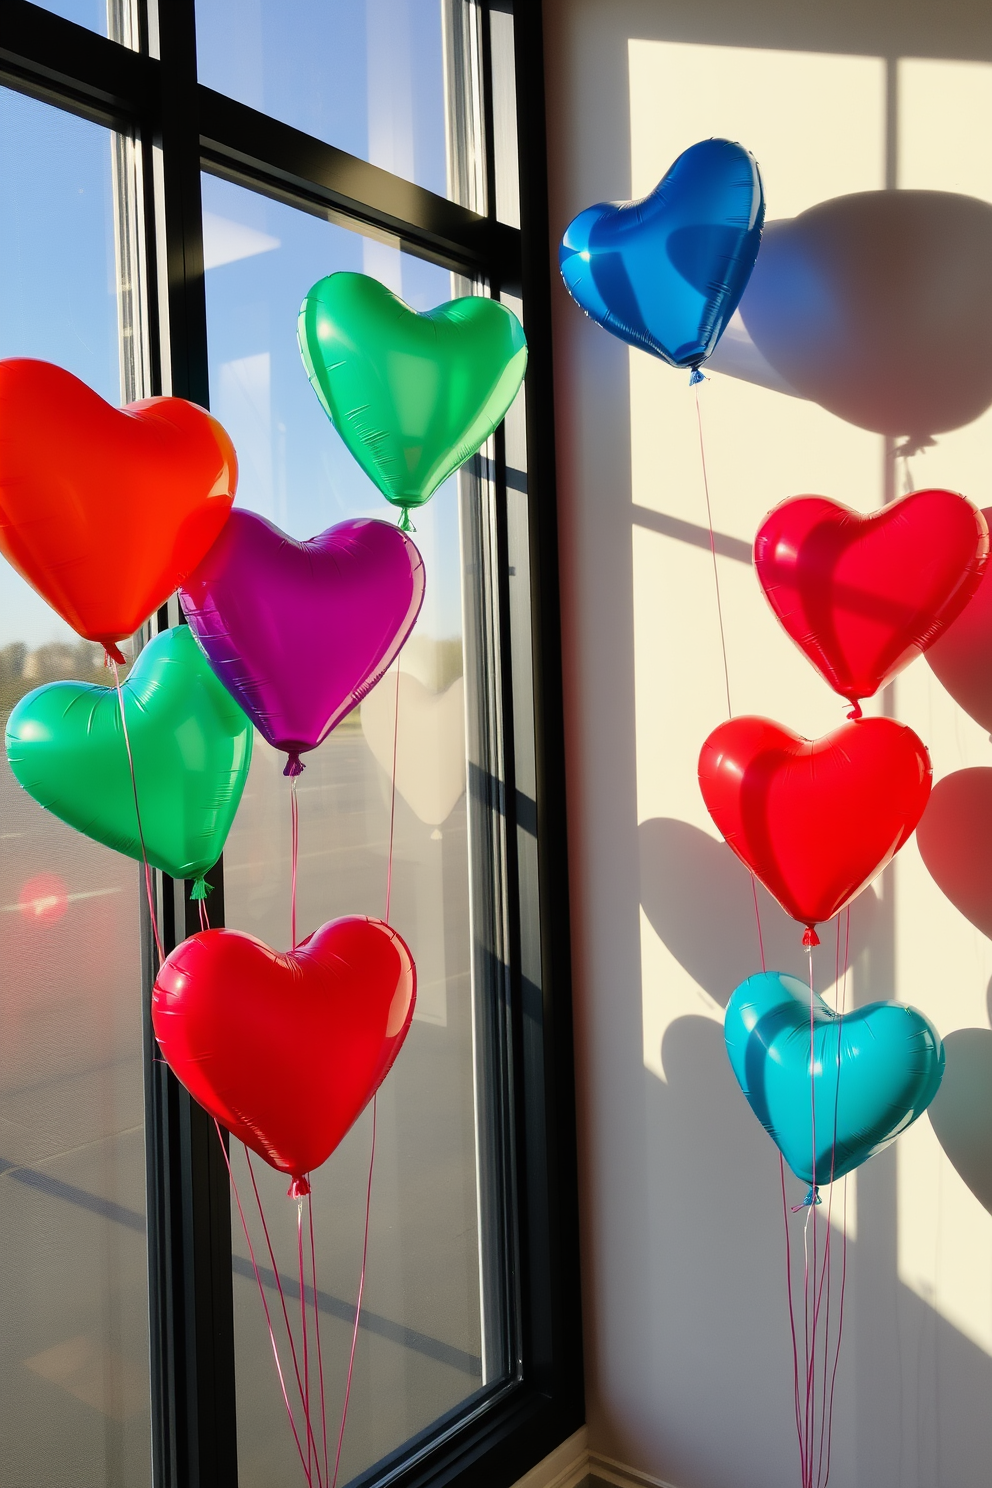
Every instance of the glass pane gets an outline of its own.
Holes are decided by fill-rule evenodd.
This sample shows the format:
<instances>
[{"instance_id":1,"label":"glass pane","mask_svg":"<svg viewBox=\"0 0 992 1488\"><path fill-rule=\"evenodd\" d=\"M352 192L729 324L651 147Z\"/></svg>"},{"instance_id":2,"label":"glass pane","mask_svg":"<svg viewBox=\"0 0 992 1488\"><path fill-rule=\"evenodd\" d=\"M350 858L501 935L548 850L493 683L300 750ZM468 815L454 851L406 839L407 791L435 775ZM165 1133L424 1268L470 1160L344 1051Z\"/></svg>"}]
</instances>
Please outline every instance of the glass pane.
<instances>
[{"instance_id":1,"label":"glass pane","mask_svg":"<svg viewBox=\"0 0 992 1488\"><path fill-rule=\"evenodd\" d=\"M198 79L208 86L419 185L483 212L481 159L475 143L479 135L479 54L476 6L468 0L249 0L196 0Z\"/></svg>"},{"instance_id":2,"label":"glass pane","mask_svg":"<svg viewBox=\"0 0 992 1488\"><path fill-rule=\"evenodd\" d=\"M341 1477L343 1483L426 1428L503 1372L505 1353L499 1326L501 1273L478 1219L493 1207L477 1165L477 1143L486 1164L487 1142L477 1131L477 1051L489 1036L474 1025L491 971L493 933L480 928L493 898L473 862L492 849L466 798L467 739L478 735L485 666L474 638L480 606L479 487L452 479L414 517L427 574L425 607L401 658L391 922L409 943L418 967L418 1005L409 1037L380 1095L366 1291ZM265 515L298 539L309 537L347 516L370 515L393 523L397 516L348 454L309 387L297 347L295 318L305 293L319 277L342 268L373 273L420 310L462 293L447 272L380 243L207 176L203 179L211 405L234 439L242 463L238 502ZM345 913L384 914L396 679L392 671L320 748L308 754L300 786L299 935ZM313 1181L328 1422L333 1430L340 1414L360 1267L371 1125L367 1112ZM225 854L226 923L286 949L290 922L290 800L283 759L257 738L249 784ZM266 1488L299 1472L242 1233L235 1216L235 1287L241 1488ZM286 1198L287 1181L258 1162L265 1211L287 1282L296 1267L296 1205ZM252 1191L239 1146L234 1167L243 1198Z\"/></svg>"},{"instance_id":3,"label":"glass pane","mask_svg":"<svg viewBox=\"0 0 992 1488\"><path fill-rule=\"evenodd\" d=\"M0 1337L0 1481L22 1488L127 1488L149 1481L149 1402L137 869L132 862L74 832L20 791L4 759L0 789L0 1028ZM115 190L123 144L107 130L0 88L0 357L29 356L58 362L117 404L121 383ZM78 638L8 566L0 561L0 716L29 689L62 676L101 681L99 650Z\"/></svg>"},{"instance_id":4,"label":"glass pane","mask_svg":"<svg viewBox=\"0 0 992 1488\"><path fill-rule=\"evenodd\" d=\"M38 0L46 9L57 15L130 47L137 49L137 30L133 0Z\"/></svg>"}]
</instances>

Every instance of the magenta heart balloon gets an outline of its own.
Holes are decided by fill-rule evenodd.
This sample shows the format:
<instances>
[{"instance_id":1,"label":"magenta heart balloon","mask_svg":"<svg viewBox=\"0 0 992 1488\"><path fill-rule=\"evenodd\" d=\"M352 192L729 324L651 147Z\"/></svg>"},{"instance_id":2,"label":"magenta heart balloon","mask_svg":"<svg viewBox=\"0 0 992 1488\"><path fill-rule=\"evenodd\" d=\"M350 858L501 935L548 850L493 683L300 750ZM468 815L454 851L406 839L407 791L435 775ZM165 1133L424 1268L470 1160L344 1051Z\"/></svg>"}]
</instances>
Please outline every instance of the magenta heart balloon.
<instances>
[{"instance_id":1,"label":"magenta heart balloon","mask_svg":"<svg viewBox=\"0 0 992 1488\"><path fill-rule=\"evenodd\" d=\"M260 515L239 509L232 512L219 537L180 592L188 622L214 671L268 742L289 755L285 774L298 774L303 768L298 755L316 747L381 678L410 634L424 598L425 574L422 558L409 536L395 527L374 519L349 519L304 542L295 541Z\"/></svg>"}]
</instances>

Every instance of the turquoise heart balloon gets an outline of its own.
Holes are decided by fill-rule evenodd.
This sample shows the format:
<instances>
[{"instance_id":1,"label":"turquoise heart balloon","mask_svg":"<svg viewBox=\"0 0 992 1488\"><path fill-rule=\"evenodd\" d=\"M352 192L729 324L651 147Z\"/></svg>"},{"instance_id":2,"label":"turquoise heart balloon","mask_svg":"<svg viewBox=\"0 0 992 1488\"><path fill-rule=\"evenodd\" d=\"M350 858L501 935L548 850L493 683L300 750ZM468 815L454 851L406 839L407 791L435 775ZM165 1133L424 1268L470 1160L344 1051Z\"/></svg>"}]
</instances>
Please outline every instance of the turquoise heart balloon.
<instances>
[{"instance_id":1,"label":"turquoise heart balloon","mask_svg":"<svg viewBox=\"0 0 992 1488\"><path fill-rule=\"evenodd\" d=\"M938 1033L919 1011L897 1003L878 1002L838 1015L815 993L812 1002L813 1047L811 1100L811 1012L809 987L792 975L769 971L749 977L733 993L725 1013L725 1039L731 1065L749 1104L797 1177L815 1187L852 1171L893 1140L924 1112L938 1091L944 1067L944 1050ZM815 1112L815 1164L813 1133Z\"/></svg>"},{"instance_id":2,"label":"turquoise heart balloon","mask_svg":"<svg viewBox=\"0 0 992 1488\"><path fill-rule=\"evenodd\" d=\"M359 273L339 272L321 279L308 293L299 312L298 337L302 358L316 395L354 458L390 502L403 508L402 527L408 526L408 510L425 503L442 482L482 446L508 411L527 369L527 345L522 327L512 312L497 301L479 296L462 297L419 314L377 280Z\"/></svg>"},{"instance_id":3,"label":"turquoise heart balloon","mask_svg":"<svg viewBox=\"0 0 992 1488\"><path fill-rule=\"evenodd\" d=\"M187 625L160 633L143 649L122 688L144 840L149 863L176 878L201 879L221 854L242 794L251 758L253 729L245 714L217 679ZM41 805L84 834L139 861L142 855L128 756L115 688L66 680L38 688L21 699L7 719L6 753L17 782ZM202 882L193 893L203 897Z\"/></svg>"}]
</instances>

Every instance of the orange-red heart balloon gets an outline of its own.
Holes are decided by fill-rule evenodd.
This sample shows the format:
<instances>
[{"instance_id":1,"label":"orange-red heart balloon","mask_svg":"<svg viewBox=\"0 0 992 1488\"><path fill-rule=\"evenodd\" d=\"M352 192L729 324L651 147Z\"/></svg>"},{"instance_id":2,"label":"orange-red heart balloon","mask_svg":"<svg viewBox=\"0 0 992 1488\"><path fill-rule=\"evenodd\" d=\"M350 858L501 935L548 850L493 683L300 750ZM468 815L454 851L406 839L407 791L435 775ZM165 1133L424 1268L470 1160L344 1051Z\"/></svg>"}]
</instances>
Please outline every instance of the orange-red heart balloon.
<instances>
[{"instance_id":1,"label":"orange-red heart balloon","mask_svg":"<svg viewBox=\"0 0 992 1488\"><path fill-rule=\"evenodd\" d=\"M0 552L80 635L115 650L115 643L131 635L170 596L211 547L228 517L237 484L237 458L223 426L198 406L177 398L152 398L116 410L74 375L49 363L25 359L0 360Z\"/></svg>"},{"instance_id":2,"label":"orange-red heart balloon","mask_svg":"<svg viewBox=\"0 0 992 1488\"><path fill-rule=\"evenodd\" d=\"M793 918L808 927L804 944L818 944L813 926L835 915L871 882L909 838L925 808L931 787L931 765L927 749L911 729L890 719L871 717L849 722L818 740L808 740L763 717L741 716L721 725L705 741L699 759L699 783L708 811L730 847Z\"/></svg>"},{"instance_id":3,"label":"orange-red heart balloon","mask_svg":"<svg viewBox=\"0 0 992 1488\"><path fill-rule=\"evenodd\" d=\"M417 976L410 951L397 933L381 921L355 916L326 923L290 954L280 955L250 935L230 929L206 930L187 939L168 956L158 974L152 997L153 1028L166 1061L196 1100L227 1129L277 1169L292 1176L294 1196L309 1191L306 1175L328 1158L382 1083L403 1043L413 1015Z\"/></svg>"}]
</instances>

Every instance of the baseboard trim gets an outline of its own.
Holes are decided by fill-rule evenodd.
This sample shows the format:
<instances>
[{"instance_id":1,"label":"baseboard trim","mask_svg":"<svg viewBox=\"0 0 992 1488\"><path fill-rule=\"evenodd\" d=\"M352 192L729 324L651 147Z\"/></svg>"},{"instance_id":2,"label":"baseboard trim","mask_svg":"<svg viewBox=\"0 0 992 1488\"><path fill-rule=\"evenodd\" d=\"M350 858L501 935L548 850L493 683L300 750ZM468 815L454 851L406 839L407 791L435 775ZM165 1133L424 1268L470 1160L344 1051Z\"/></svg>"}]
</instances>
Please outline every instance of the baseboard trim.
<instances>
[{"instance_id":1,"label":"baseboard trim","mask_svg":"<svg viewBox=\"0 0 992 1488\"><path fill-rule=\"evenodd\" d=\"M592 1476L618 1488L674 1488L668 1482L638 1469L632 1468L593 1451L589 1451L587 1472Z\"/></svg>"},{"instance_id":2,"label":"baseboard trim","mask_svg":"<svg viewBox=\"0 0 992 1488\"><path fill-rule=\"evenodd\" d=\"M584 1425L518 1481L514 1488L577 1488L589 1474L589 1457L587 1441L587 1430Z\"/></svg>"},{"instance_id":3,"label":"baseboard trim","mask_svg":"<svg viewBox=\"0 0 992 1488\"><path fill-rule=\"evenodd\" d=\"M588 1478L592 1477L615 1488L674 1488L670 1483L627 1465L588 1449L587 1428L583 1426L518 1481L514 1488L577 1488Z\"/></svg>"}]
</instances>

